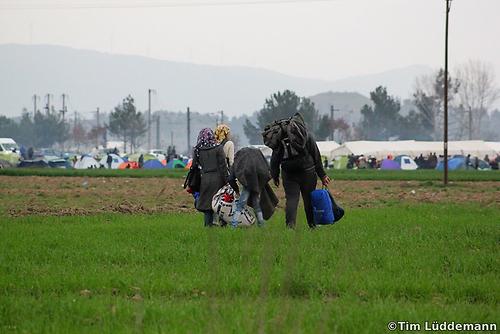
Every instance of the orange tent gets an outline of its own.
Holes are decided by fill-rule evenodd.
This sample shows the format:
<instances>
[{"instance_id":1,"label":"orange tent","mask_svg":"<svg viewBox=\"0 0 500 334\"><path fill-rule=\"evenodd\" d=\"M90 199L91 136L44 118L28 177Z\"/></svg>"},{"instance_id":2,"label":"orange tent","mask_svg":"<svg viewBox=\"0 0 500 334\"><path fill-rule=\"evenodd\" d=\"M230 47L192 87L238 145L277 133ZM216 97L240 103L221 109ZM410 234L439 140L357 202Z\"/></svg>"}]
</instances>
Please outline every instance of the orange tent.
<instances>
[{"instance_id":1,"label":"orange tent","mask_svg":"<svg viewBox=\"0 0 500 334\"><path fill-rule=\"evenodd\" d=\"M192 165L192 159L190 159L187 164L186 163L185 169L190 169Z\"/></svg>"},{"instance_id":2,"label":"orange tent","mask_svg":"<svg viewBox=\"0 0 500 334\"><path fill-rule=\"evenodd\" d=\"M139 169L139 164L137 162L133 161L128 161L130 162L124 162L119 165L118 169L122 169L120 170L127 169Z\"/></svg>"}]
</instances>

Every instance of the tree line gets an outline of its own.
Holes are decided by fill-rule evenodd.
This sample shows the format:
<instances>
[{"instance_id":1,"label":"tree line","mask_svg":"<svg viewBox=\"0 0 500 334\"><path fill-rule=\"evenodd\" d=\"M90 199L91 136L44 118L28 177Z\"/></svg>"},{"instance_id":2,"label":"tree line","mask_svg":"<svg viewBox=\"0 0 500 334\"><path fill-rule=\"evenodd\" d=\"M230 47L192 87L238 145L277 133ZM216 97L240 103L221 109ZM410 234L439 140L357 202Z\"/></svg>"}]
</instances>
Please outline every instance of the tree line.
<instances>
[{"instance_id":1,"label":"tree line","mask_svg":"<svg viewBox=\"0 0 500 334\"><path fill-rule=\"evenodd\" d=\"M301 97L289 90L275 93L265 100L263 107L256 114L256 119L254 123L246 119L243 129L251 144L262 144L261 132L266 125L277 119L287 118L298 112L302 114L309 128L318 140L326 140L334 131L338 141L355 140L387 140L396 139L441 140L443 135L444 83L444 70L440 69L434 74L417 78L412 99L405 102L404 113L400 99L391 95L386 87L378 86L370 94L371 104L363 106L360 111L361 117L359 123L351 126L342 118L330 119L329 115L321 115L311 100L305 97ZM78 148L81 144L94 145L105 143L108 133L124 142L129 151L133 151L143 143L147 125L144 114L136 109L134 98L129 95L122 100L109 115L106 123L92 127L87 131L81 122L75 119L72 126L63 120L61 113L53 109L45 112L36 111L34 114L24 111L20 120L16 121L0 115L0 134L4 137L11 137L21 144L40 148L69 143ZM486 136L490 124L500 124L500 112L490 113L491 107L500 95L499 91L495 84L492 67L482 62L470 61L459 68L449 79L449 110L450 138L458 140L463 139L478 139Z\"/></svg>"},{"instance_id":2,"label":"tree line","mask_svg":"<svg viewBox=\"0 0 500 334\"><path fill-rule=\"evenodd\" d=\"M118 105L114 109L109 115L108 122L101 126L96 124L87 131L81 122L75 118L72 126L63 119L61 112L57 111L53 108L49 111L43 112L37 111L33 114L24 110L22 114L21 119L17 122L10 118L4 116L0 116L0 134L4 137L8 137L12 138L17 142L27 147L48 148L58 144L62 145L69 143L78 149L83 145L99 145L106 142L106 136L107 132L119 138L129 145L129 150L132 151L138 147L141 143L141 139L147 129L147 126L144 114L136 110L134 99L129 95Z\"/></svg>"},{"instance_id":3,"label":"tree line","mask_svg":"<svg viewBox=\"0 0 500 334\"><path fill-rule=\"evenodd\" d=\"M371 104L363 106L360 111L361 118L359 123L351 127L342 118L332 119L327 115L320 115L312 102L307 98L298 96L292 91L279 92L266 99L263 108L257 112L257 120L256 125L247 120L244 126L244 131L251 144L262 144L261 133L265 126L274 120L290 117L297 112L301 113L317 140L326 140L333 131L340 135L341 141L350 140L403 140L408 139L437 141L443 139L444 89L444 70L440 69L434 74L417 78L412 100L406 102L411 108L403 114L401 101L389 93L386 87L378 86L370 94ZM448 94L450 137L457 140L468 139L479 139L488 135L485 123L500 123L500 112L489 113L491 107L500 96L500 92L495 85L493 67L481 62L471 61L459 67L454 76L448 78Z\"/></svg>"}]
</instances>

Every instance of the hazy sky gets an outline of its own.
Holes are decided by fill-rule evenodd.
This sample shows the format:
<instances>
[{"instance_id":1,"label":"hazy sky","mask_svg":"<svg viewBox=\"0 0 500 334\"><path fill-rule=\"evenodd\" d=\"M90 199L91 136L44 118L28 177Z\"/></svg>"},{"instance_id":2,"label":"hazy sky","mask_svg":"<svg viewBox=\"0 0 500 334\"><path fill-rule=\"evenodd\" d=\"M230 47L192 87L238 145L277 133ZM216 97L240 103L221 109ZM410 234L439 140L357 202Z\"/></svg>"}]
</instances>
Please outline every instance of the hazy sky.
<instances>
[{"instance_id":1,"label":"hazy sky","mask_svg":"<svg viewBox=\"0 0 500 334\"><path fill-rule=\"evenodd\" d=\"M436 68L442 65L444 58L444 12L445 0L336 0L271 4L199 6L176 6L182 3L193 3L193 0L37 0L0 0L0 43L55 44L114 53L143 55L161 59L217 65L243 65L266 68L297 76L334 80L349 76L378 72L415 64L425 64ZM500 82L500 0L453 0L450 27L450 55L451 67L472 58L492 62ZM133 8L79 8L54 9L53 4L112 5L120 4L132 5ZM234 3L240 0L198 0L197 3ZM142 8L136 4L171 5L175 6ZM6 9L12 5L16 6L41 7L37 9Z\"/></svg>"}]
</instances>

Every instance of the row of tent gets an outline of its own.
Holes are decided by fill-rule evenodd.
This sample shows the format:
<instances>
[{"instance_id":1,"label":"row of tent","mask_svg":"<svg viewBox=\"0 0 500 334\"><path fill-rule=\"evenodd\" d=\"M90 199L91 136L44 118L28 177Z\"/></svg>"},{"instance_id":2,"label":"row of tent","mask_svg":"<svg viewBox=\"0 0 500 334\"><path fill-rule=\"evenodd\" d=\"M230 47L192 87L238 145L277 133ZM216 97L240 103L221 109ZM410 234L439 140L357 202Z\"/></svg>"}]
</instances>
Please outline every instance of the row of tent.
<instances>
[{"instance_id":1,"label":"row of tent","mask_svg":"<svg viewBox=\"0 0 500 334\"><path fill-rule=\"evenodd\" d=\"M380 169L385 170L415 170L419 168L416 162L409 156L402 155L396 157L393 159L383 159L380 163ZM346 156L335 157L335 159L333 162L333 169L347 169L348 162L349 158ZM364 167L368 169L368 166Z\"/></svg>"},{"instance_id":2,"label":"row of tent","mask_svg":"<svg viewBox=\"0 0 500 334\"><path fill-rule=\"evenodd\" d=\"M443 142L423 141L407 140L405 141L354 141L346 142L341 145L333 141L325 141L317 143L321 154L331 160L341 156L356 155L373 156L379 160L383 159L390 155L395 156L405 155L414 157L421 155L426 156L432 153L439 155L444 155ZM480 140L472 140L470 141L452 141L448 142L448 156L461 155L465 156L469 154L474 157L483 157L486 155L493 157L500 153L500 142L487 142Z\"/></svg>"},{"instance_id":3,"label":"row of tent","mask_svg":"<svg viewBox=\"0 0 500 334\"><path fill-rule=\"evenodd\" d=\"M399 156L403 155L415 157L421 155L426 156L432 153L439 155L444 155L443 142L406 140L404 141L352 141L346 142L341 145L333 141L318 141L317 144L321 155L331 161L338 157L353 155L359 156L363 155L366 157L373 156L379 160L383 159L390 155L395 156ZM500 153L500 142L487 142L480 140L473 140L469 141L448 141L448 153L450 156L457 155L468 155L480 157L487 155L493 157ZM254 147L259 148L265 156L270 157L272 153L271 149L263 145L255 145Z\"/></svg>"},{"instance_id":4,"label":"row of tent","mask_svg":"<svg viewBox=\"0 0 500 334\"><path fill-rule=\"evenodd\" d=\"M175 168L179 168L183 169L190 164L189 160L184 161L177 159L170 160L167 164L166 160L160 161L153 155L148 154L144 154L144 163L142 167L144 169L163 169L167 168L171 169ZM111 169L139 169L139 164L138 162L140 154L135 154L130 156L125 159L115 154L110 154L112 160L111 165ZM107 159L107 154L99 161L90 156L83 156L77 160L73 167L76 169L85 169L108 168Z\"/></svg>"}]
</instances>

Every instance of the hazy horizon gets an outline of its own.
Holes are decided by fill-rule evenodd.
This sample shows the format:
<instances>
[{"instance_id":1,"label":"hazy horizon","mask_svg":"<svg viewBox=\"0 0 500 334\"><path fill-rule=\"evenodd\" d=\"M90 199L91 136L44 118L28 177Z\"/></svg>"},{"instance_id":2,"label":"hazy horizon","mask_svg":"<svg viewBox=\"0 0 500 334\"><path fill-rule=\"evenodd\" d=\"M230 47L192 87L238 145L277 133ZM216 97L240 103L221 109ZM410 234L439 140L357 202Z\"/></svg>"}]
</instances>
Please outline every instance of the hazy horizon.
<instances>
[{"instance_id":1,"label":"hazy horizon","mask_svg":"<svg viewBox=\"0 0 500 334\"><path fill-rule=\"evenodd\" d=\"M368 0L299 1L290 3L256 4L240 4L236 1L184 1L162 0L150 1L124 0L118 3L110 0L99 1L85 0L50 1L0 0L0 43L60 45L115 54L138 55L163 60L222 66L241 66L266 69L297 77L331 81L349 77L377 73L418 64L438 68L444 62L444 1L426 0L381 0L376 2ZM450 16L450 69L470 59L477 59L494 64L497 78L500 78L500 45L494 43L500 30L497 14L500 10L500 0L454 0ZM105 8L110 7L130 6L127 8ZM88 6L93 8L70 8Z\"/></svg>"}]
</instances>

